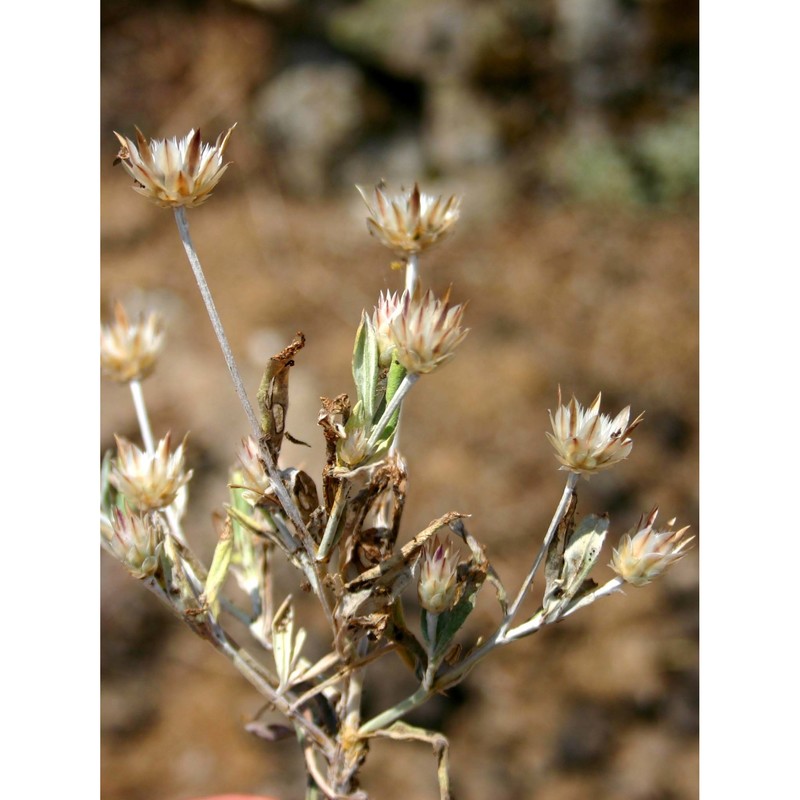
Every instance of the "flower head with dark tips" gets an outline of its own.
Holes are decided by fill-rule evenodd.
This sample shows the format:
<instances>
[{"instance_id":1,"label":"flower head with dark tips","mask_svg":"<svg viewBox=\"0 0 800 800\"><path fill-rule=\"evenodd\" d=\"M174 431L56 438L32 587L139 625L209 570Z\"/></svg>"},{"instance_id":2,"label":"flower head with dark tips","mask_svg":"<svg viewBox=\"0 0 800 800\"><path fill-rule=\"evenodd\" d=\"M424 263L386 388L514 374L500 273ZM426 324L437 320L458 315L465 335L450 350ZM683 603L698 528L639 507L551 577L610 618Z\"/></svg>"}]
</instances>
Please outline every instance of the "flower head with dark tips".
<instances>
[{"instance_id":1,"label":"flower head with dark tips","mask_svg":"<svg viewBox=\"0 0 800 800\"><path fill-rule=\"evenodd\" d=\"M628 457L633 443L629 435L642 420L643 415L639 415L633 422L629 423L630 407L624 408L613 420L608 416L600 413L601 393L597 396L590 406L584 409L574 396L568 406L561 405L561 393L559 388L559 407L554 415L550 414L553 433L545 433L555 450L556 457L562 465L561 469L568 470L576 473L591 474L613 465Z\"/></svg>"},{"instance_id":2,"label":"flower head with dark tips","mask_svg":"<svg viewBox=\"0 0 800 800\"><path fill-rule=\"evenodd\" d=\"M411 374L429 373L452 358L456 348L466 336L469 329L460 327L465 305L449 305L449 292L441 299L436 298L430 290L420 299L415 301L409 292L404 292L399 309L388 324L395 347L395 356L400 364Z\"/></svg>"},{"instance_id":3,"label":"flower head with dark tips","mask_svg":"<svg viewBox=\"0 0 800 800\"><path fill-rule=\"evenodd\" d=\"M184 472L184 440L174 453L170 454L170 434L167 434L159 443L153 455L146 453L122 437L116 436L117 456L109 478L111 483L125 498L130 506L138 511L148 511L167 507L174 502L179 492L186 484L192 476L192 471Z\"/></svg>"},{"instance_id":4,"label":"flower head with dark tips","mask_svg":"<svg viewBox=\"0 0 800 800\"><path fill-rule=\"evenodd\" d=\"M458 586L457 579L457 567L456 558L451 554L449 543L445 546L440 543L438 537L434 537L425 548L422 558L422 562L417 589L420 603L427 612L433 614L439 614L451 608L455 599Z\"/></svg>"},{"instance_id":5,"label":"flower head with dark tips","mask_svg":"<svg viewBox=\"0 0 800 800\"><path fill-rule=\"evenodd\" d=\"M432 246L453 230L453 226L459 217L460 197L452 196L447 200L420 192L417 182L411 191L401 189L400 194L387 194L385 185L381 182L375 188L372 200L361 187L357 187L369 211L367 222L369 232L394 253L403 258L418 253Z\"/></svg>"},{"instance_id":6,"label":"flower head with dark tips","mask_svg":"<svg viewBox=\"0 0 800 800\"><path fill-rule=\"evenodd\" d=\"M162 207L195 207L206 201L228 167L223 162L224 151L234 125L224 133L219 136L215 144L202 143L199 130L192 130L182 139L154 139L148 142L140 130L136 127L136 142L115 132L121 146L118 159L135 181L134 189Z\"/></svg>"},{"instance_id":7,"label":"flower head with dark tips","mask_svg":"<svg viewBox=\"0 0 800 800\"><path fill-rule=\"evenodd\" d=\"M636 527L621 537L618 547L613 550L612 560L609 566L628 583L635 586L643 586L651 582L685 555L687 547L694 537L685 537L688 526L673 531L675 519L670 520L663 531L654 531L653 526L659 510L655 507L647 517L643 516Z\"/></svg>"},{"instance_id":8,"label":"flower head with dark tips","mask_svg":"<svg viewBox=\"0 0 800 800\"><path fill-rule=\"evenodd\" d=\"M163 345L163 323L161 317L153 312L146 316L142 315L136 322L131 323L121 303L117 302L114 309L115 323L102 328L100 340L101 368L104 375L118 382L127 382L141 380L152 372L158 355Z\"/></svg>"}]
</instances>

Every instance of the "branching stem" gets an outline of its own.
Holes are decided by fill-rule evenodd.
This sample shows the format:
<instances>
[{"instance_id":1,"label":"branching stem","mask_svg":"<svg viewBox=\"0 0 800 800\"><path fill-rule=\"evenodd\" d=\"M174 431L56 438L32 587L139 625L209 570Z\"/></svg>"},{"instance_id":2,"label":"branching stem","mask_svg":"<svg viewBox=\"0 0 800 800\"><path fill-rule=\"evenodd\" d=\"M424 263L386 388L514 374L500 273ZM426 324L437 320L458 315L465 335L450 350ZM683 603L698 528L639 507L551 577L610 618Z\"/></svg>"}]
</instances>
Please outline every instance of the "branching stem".
<instances>
[{"instance_id":1,"label":"branching stem","mask_svg":"<svg viewBox=\"0 0 800 800\"><path fill-rule=\"evenodd\" d=\"M557 507L538 554L516 597L511 605L499 630L500 638L504 636L526 596L528 592L540 565L545 556L558 527L568 507L573 492L579 477L577 473L570 472L560 501Z\"/></svg>"}]
</instances>

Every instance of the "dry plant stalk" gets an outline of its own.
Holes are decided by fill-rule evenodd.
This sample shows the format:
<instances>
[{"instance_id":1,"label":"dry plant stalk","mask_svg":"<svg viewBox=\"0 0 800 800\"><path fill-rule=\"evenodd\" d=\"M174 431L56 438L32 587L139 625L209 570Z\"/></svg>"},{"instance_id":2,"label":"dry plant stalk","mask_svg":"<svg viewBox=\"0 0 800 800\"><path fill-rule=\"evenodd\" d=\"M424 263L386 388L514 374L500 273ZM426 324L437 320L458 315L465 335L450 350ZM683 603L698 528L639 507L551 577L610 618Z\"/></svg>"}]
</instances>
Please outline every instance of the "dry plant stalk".
<instances>
[{"instance_id":1,"label":"dry plant stalk","mask_svg":"<svg viewBox=\"0 0 800 800\"><path fill-rule=\"evenodd\" d=\"M577 482L628 457L632 447L631 433L642 420L625 408L613 419L600 412L601 395L585 408L574 398L551 414L552 433L546 433L568 480L526 578L511 599L480 542L466 530L464 513L445 513L399 547L407 468L398 447L398 424L404 401L417 380L451 360L468 331L461 325L465 308L420 287L419 256L449 233L459 216L459 198L434 198L414 189L393 195L378 184L372 200L360 189L369 209L368 230L405 265L404 293L381 295L373 314L362 313L352 359L355 397L323 398L318 420L326 446L326 462L319 485L302 469L278 467L288 406L290 370L305 341L302 334L268 362L257 395L258 414L250 403L191 240L185 210L205 201L228 165L222 163L230 129L210 146L194 130L184 139L147 141L137 128L136 141L120 136L119 160L136 181L134 189L161 206L173 207L180 235L252 431L238 449L223 530L208 568L195 556L181 526L190 472L184 469L184 444L172 451L169 433L155 445L140 383L150 372L163 343L162 323L154 313L132 322L118 304L114 323L101 332L101 361L107 377L129 384L145 449L118 437L116 455L107 454L102 467L101 544L191 628L222 653L290 723L304 753L309 778L307 798L367 800L358 778L372 736L424 741L434 747L441 799L451 798L447 741L441 733L414 728L401 720L408 712L463 680L475 665L492 651L557 622L625 585L646 585L681 557L689 544L686 528L655 530L656 508L618 542L610 564L617 576L600 587L590 576L609 530L609 518L592 514L576 521ZM280 554L297 570L300 582L314 593L330 629L330 653L314 664L304 656L305 630L297 624L292 597L273 598L272 565ZM414 694L370 719L361 719L362 686L367 669L394 652L420 681ZM454 642L487 582L499 605L497 628L466 649ZM524 620L518 613L543 562L546 586L538 611ZM226 616L246 622L253 640L245 649L226 632ZM406 622L407 588L415 584L421 613L418 626ZM291 733L291 728L254 722L247 729L269 740ZM242 609L225 592L232 577L250 606Z\"/></svg>"}]
</instances>

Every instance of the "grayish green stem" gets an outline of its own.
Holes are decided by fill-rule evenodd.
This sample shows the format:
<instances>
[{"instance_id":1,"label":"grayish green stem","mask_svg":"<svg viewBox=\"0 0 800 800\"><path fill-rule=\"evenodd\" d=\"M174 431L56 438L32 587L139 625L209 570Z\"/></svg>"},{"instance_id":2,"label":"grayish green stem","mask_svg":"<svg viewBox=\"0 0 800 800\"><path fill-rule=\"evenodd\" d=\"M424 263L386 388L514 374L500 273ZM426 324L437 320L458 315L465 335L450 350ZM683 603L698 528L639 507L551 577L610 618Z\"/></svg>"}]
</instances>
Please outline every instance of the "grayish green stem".
<instances>
[{"instance_id":1,"label":"grayish green stem","mask_svg":"<svg viewBox=\"0 0 800 800\"><path fill-rule=\"evenodd\" d=\"M419 255L415 253L408 257L406 264L405 279L405 288L411 296L413 300L418 294L419 280Z\"/></svg>"},{"instance_id":2,"label":"grayish green stem","mask_svg":"<svg viewBox=\"0 0 800 800\"><path fill-rule=\"evenodd\" d=\"M523 601L530 587L560 523L568 507L574 489L580 476L576 473L570 472L560 501L555 512L539 552L515 599L509 608L508 612L499 630L500 638L504 636Z\"/></svg>"},{"instance_id":3,"label":"grayish green stem","mask_svg":"<svg viewBox=\"0 0 800 800\"><path fill-rule=\"evenodd\" d=\"M415 693L391 708L374 717L359 728L359 735L364 736L384 728L402 717L410 711L426 702L434 692L421 686Z\"/></svg>"},{"instance_id":4,"label":"grayish green stem","mask_svg":"<svg viewBox=\"0 0 800 800\"><path fill-rule=\"evenodd\" d=\"M154 451L154 442L141 384L140 380L131 380L129 385L145 450L148 455L153 455Z\"/></svg>"},{"instance_id":5,"label":"grayish green stem","mask_svg":"<svg viewBox=\"0 0 800 800\"><path fill-rule=\"evenodd\" d=\"M407 373L403 379L400 385L388 404L378 423L373 429L367 444L367 452L370 452L375 446L384 430L389 423L405 396L410 390L419 377L419 374L411 373Z\"/></svg>"}]
</instances>

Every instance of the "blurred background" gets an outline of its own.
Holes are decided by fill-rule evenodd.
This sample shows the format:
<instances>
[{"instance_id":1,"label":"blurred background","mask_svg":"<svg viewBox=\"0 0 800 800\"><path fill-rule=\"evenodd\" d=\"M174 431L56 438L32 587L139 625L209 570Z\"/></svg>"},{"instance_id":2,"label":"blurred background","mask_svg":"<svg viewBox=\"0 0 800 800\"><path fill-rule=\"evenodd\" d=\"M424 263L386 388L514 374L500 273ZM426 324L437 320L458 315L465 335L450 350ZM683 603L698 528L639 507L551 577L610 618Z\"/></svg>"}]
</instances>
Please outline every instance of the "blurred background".
<instances>
[{"instance_id":1,"label":"blurred background","mask_svg":"<svg viewBox=\"0 0 800 800\"><path fill-rule=\"evenodd\" d=\"M155 306L167 317L167 348L144 390L156 434L189 432L188 457L194 470L186 529L201 556L210 557L215 535L210 515L227 500L227 471L246 426L178 239L173 216L133 193L128 175L111 164L118 148L112 131L172 137L199 126L208 140L238 122L226 155L233 162L208 204L188 214L193 236L245 379L255 392L264 362L302 329L309 341L293 369L288 430L312 448L285 444L282 459L318 476L324 448L316 420L320 396L352 391L349 357L362 307L371 310L380 290L401 288L403 274L389 270L390 255L366 233L365 209L352 184L420 184L425 192L463 195L462 218L451 238L421 258L422 283L468 304L467 323L472 329L453 362L417 385L406 404L401 446L410 468L403 541L447 510L471 513L469 524L511 591L522 581L562 490L563 478L544 435L559 386L586 404L602 389L604 411L646 411L629 461L580 485L578 514L609 511L612 534L594 577L606 578L611 544L655 504L698 533L698 8L693 0L208 0L103 0L102 13L102 317L118 298L131 310ZM614 596L487 659L460 687L419 710L410 722L443 730L450 740L454 790L459 800L612 800L687 800L698 796L698 547L655 584ZM266 744L242 730L260 709L260 698L229 664L175 621L117 564L102 556L102 783L104 800L180 800L221 791L265 793L287 800L303 797L303 760L294 741ZM376 741L364 772L364 787L378 800L438 797L434 760L426 745ZM110 449L114 432L139 440L127 389L103 383L101 447ZM368 715L406 696L413 688L403 667L390 656L365 686ZM301 605L300 623L312 630L310 651L320 655L328 648L312 606ZM487 596L467 625L472 636L490 631L498 615ZM279 576L285 592L294 590L291 573Z\"/></svg>"}]
</instances>

